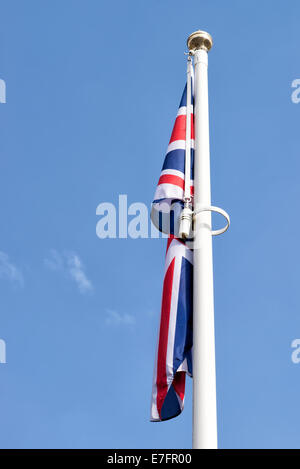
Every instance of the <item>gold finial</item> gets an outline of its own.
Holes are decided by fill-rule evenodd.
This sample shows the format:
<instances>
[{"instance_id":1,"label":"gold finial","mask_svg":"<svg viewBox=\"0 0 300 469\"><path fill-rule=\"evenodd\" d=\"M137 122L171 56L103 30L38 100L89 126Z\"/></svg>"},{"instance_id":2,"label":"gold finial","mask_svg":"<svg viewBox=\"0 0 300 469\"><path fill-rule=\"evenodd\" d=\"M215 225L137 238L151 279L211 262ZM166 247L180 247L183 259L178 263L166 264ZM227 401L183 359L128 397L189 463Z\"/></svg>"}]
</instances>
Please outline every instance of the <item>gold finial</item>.
<instances>
[{"instance_id":1,"label":"gold finial","mask_svg":"<svg viewBox=\"0 0 300 469\"><path fill-rule=\"evenodd\" d=\"M187 42L188 49L191 51L194 51L199 49L203 49L207 51L209 51L214 43L210 34L204 31L199 30L194 32L188 37Z\"/></svg>"}]
</instances>

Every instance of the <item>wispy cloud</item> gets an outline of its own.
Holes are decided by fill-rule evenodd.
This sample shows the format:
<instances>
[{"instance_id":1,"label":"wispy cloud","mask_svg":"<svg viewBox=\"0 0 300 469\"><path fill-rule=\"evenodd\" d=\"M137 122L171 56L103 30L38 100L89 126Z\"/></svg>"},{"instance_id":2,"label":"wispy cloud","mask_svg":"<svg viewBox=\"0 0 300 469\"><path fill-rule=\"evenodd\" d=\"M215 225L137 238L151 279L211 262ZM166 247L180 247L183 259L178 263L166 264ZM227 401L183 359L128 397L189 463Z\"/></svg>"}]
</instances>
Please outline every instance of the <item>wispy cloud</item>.
<instances>
[{"instance_id":1,"label":"wispy cloud","mask_svg":"<svg viewBox=\"0 0 300 469\"><path fill-rule=\"evenodd\" d=\"M88 278L86 274L81 260L78 254L71 252L72 253L65 252L62 254L55 250L53 248L50 253L50 257L45 259L44 263L46 267L53 271L60 271L66 274L73 280L74 280L81 294L83 294L93 290L93 286L91 282Z\"/></svg>"},{"instance_id":2,"label":"wispy cloud","mask_svg":"<svg viewBox=\"0 0 300 469\"><path fill-rule=\"evenodd\" d=\"M123 314L119 313L114 310L112 310L108 309L107 311L106 309L106 319L105 321L107 325L119 326L122 325L134 325L136 321L135 322L135 317L127 313L123 313Z\"/></svg>"},{"instance_id":3,"label":"wispy cloud","mask_svg":"<svg viewBox=\"0 0 300 469\"><path fill-rule=\"evenodd\" d=\"M0 278L6 279L14 283L16 283L22 286L24 285L24 281L22 273L9 259L9 256L5 253L1 251L0 252Z\"/></svg>"},{"instance_id":4,"label":"wispy cloud","mask_svg":"<svg viewBox=\"0 0 300 469\"><path fill-rule=\"evenodd\" d=\"M72 253L68 255L67 259L68 269L71 276L75 281L81 293L84 293L88 291L92 290L92 286L91 282L87 277L83 269L82 263L78 255L74 253Z\"/></svg>"}]
</instances>

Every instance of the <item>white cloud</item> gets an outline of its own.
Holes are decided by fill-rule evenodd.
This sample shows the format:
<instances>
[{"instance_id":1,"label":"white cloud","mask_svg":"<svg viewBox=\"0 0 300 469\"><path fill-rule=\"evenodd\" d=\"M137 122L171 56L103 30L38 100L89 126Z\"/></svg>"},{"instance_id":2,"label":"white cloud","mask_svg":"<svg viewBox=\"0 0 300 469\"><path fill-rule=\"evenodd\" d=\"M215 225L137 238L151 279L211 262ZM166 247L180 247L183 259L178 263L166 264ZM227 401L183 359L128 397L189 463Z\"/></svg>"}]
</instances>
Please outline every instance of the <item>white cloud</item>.
<instances>
[{"instance_id":1,"label":"white cloud","mask_svg":"<svg viewBox=\"0 0 300 469\"><path fill-rule=\"evenodd\" d=\"M67 261L69 272L71 276L75 281L81 293L84 293L93 289L92 285L90 281L87 277L83 269L83 267L80 259L78 255L74 253L72 253L67 256Z\"/></svg>"},{"instance_id":2,"label":"white cloud","mask_svg":"<svg viewBox=\"0 0 300 469\"><path fill-rule=\"evenodd\" d=\"M24 282L23 276L20 270L9 260L9 256L5 253L1 251L0 252L0 278L8 279L10 281L14 283L18 283L19 285L23 286Z\"/></svg>"},{"instance_id":3,"label":"white cloud","mask_svg":"<svg viewBox=\"0 0 300 469\"><path fill-rule=\"evenodd\" d=\"M80 257L75 253L65 253L61 254L57 251L53 249L50 253L51 254L50 258L46 258L44 261L45 266L51 270L56 271L61 271L74 280L78 288L81 293L86 293L94 288L93 287L91 282L88 278L84 270Z\"/></svg>"},{"instance_id":4,"label":"white cloud","mask_svg":"<svg viewBox=\"0 0 300 469\"><path fill-rule=\"evenodd\" d=\"M127 313L121 314L113 310L106 310L106 312L107 316L105 321L107 325L112 325L116 326L123 325L134 325L135 323L135 317Z\"/></svg>"}]
</instances>

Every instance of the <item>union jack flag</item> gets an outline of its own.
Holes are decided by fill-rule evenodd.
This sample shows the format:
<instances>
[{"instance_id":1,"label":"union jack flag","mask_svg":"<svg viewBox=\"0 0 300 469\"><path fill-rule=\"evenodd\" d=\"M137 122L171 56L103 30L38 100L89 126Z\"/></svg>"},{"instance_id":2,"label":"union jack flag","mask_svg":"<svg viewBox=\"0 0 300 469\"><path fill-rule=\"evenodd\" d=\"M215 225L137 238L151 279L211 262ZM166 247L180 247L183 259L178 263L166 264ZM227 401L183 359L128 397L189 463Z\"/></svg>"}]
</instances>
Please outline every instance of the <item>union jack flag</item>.
<instances>
[{"instance_id":1,"label":"union jack flag","mask_svg":"<svg viewBox=\"0 0 300 469\"><path fill-rule=\"evenodd\" d=\"M177 115L166 154L164 162L152 205L151 219L157 228L165 233L174 233L174 213L178 213L178 207L183 205L184 193L186 133L187 91L187 85L185 88L180 103ZM191 163L190 186L192 196L194 192L193 176L194 178L194 130L193 107L193 92L192 94L192 101L190 106L191 112ZM192 77L192 92L193 90L193 75Z\"/></svg>"},{"instance_id":2,"label":"union jack flag","mask_svg":"<svg viewBox=\"0 0 300 469\"><path fill-rule=\"evenodd\" d=\"M161 421L170 419L180 414L184 407L185 384L186 373L192 377L192 325L193 303L193 252L185 242L174 237L174 218L171 213L176 205L182 207L184 195L185 161L187 97L187 91L185 87L160 177L153 202L151 217L153 222L161 231L169 232L165 263L165 273L163 287L161 314L154 371L151 408L151 421ZM194 153L193 109L191 105L191 191L193 195L193 159Z\"/></svg>"}]
</instances>

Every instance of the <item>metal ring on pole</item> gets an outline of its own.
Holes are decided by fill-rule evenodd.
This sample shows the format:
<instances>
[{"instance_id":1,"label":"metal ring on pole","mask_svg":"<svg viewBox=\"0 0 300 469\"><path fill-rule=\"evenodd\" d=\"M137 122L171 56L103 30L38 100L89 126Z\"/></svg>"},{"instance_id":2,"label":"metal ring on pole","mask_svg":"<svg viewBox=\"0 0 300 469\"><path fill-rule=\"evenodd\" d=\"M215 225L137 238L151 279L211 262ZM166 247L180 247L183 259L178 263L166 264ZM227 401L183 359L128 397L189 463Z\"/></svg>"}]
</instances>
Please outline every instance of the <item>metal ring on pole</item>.
<instances>
[{"instance_id":1,"label":"metal ring on pole","mask_svg":"<svg viewBox=\"0 0 300 469\"><path fill-rule=\"evenodd\" d=\"M227 223L228 224L224 227L220 229L216 230L212 230L212 235L214 236L222 234L227 231L230 225L230 218L226 211L218 207L214 206L207 206L197 209L193 214L193 218L197 215L202 212L208 212L206 211L215 212L220 214L226 219Z\"/></svg>"}]
</instances>

